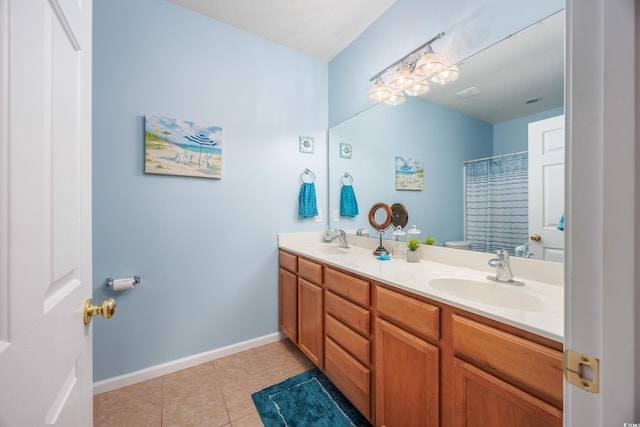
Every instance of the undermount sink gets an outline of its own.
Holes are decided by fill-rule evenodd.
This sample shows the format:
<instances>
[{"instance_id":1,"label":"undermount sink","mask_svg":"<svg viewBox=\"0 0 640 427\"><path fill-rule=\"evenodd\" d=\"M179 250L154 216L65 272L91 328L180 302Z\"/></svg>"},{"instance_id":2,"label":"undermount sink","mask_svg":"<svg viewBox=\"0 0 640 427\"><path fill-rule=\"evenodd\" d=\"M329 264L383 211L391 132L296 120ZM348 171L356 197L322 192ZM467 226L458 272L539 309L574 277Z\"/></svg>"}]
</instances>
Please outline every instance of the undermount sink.
<instances>
[{"instance_id":1,"label":"undermount sink","mask_svg":"<svg viewBox=\"0 0 640 427\"><path fill-rule=\"evenodd\" d=\"M530 311L547 311L551 309L551 304L547 299L530 291L525 287L517 287L513 285L492 281L487 279L483 280L475 280L456 278L441 278L428 281L429 285L435 289L451 296L497 307Z\"/></svg>"},{"instance_id":2,"label":"undermount sink","mask_svg":"<svg viewBox=\"0 0 640 427\"><path fill-rule=\"evenodd\" d=\"M328 245L324 246L320 246L314 249L319 253L321 254L332 255L338 255L347 254L349 250L349 248L341 248L337 246Z\"/></svg>"}]
</instances>

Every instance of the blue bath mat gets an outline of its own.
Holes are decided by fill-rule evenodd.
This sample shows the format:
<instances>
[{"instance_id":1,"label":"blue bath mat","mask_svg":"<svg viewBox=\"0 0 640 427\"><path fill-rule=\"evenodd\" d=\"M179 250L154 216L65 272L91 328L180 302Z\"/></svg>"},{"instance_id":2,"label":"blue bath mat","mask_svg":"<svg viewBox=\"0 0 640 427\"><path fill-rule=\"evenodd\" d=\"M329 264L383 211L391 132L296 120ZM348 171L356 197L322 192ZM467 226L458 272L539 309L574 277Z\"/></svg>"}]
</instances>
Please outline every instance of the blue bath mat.
<instances>
[{"instance_id":1,"label":"blue bath mat","mask_svg":"<svg viewBox=\"0 0 640 427\"><path fill-rule=\"evenodd\" d=\"M265 427L370 427L371 425L323 374L317 367L308 371L288 379L278 384L269 387L253 394L252 398Z\"/></svg>"}]
</instances>

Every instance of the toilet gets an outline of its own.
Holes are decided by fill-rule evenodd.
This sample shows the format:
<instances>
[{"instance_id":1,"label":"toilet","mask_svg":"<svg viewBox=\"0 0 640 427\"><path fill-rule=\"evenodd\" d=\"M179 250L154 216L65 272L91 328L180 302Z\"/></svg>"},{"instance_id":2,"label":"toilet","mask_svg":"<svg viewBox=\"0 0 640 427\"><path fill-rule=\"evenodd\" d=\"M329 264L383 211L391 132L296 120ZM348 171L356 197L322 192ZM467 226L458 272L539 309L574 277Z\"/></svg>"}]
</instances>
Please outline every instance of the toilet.
<instances>
[{"instance_id":1,"label":"toilet","mask_svg":"<svg viewBox=\"0 0 640 427\"><path fill-rule=\"evenodd\" d=\"M469 250L470 248L470 242L468 241L451 241L449 242L445 242L444 245L446 247L452 248Z\"/></svg>"}]
</instances>

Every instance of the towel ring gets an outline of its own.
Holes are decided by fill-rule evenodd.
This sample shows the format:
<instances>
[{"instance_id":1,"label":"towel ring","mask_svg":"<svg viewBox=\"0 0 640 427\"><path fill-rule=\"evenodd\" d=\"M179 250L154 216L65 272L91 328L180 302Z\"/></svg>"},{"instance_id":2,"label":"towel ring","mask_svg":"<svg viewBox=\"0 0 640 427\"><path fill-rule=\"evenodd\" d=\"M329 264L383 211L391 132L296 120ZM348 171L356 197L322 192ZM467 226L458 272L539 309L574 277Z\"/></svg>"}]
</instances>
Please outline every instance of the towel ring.
<instances>
[{"instance_id":1,"label":"towel ring","mask_svg":"<svg viewBox=\"0 0 640 427\"><path fill-rule=\"evenodd\" d=\"M349 173L345 172L345 174L341 177L341 181L343 185L352 185L353 183L353 178ZM345 179L347 179L350 181L346 182L345 183Z\"/></svg>"},{"instance_id":2,"label":"towel ring","mask_svg":"<svg viewBox=\"0 0 640 427\"><path fill-rule=\"evenodd\" d=\"M300 181L303 183L308 182L304 180L304 178L307 174L308 175L311 177L311 181L308 183L314 183L315 181L315 176L313 172L307 168L306 167L304 171L300 176Z\"/></svg>"}]
</instances>

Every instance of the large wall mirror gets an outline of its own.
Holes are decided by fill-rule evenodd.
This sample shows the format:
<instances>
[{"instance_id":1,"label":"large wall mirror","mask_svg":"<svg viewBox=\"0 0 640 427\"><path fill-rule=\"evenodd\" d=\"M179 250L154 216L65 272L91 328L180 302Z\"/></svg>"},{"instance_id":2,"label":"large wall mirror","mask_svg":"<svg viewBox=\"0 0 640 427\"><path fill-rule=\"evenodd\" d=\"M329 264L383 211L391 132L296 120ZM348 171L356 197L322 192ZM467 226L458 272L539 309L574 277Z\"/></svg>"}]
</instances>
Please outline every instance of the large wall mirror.
<instances>
[{"instance_id":1,"label":"large wall mirror","mask_svg":"<svg viewBox=\"0 0 640 427\"><path fill-rule=\"evenodd\" d=\"M350 231L369 227L366 211L377 202L389 204L402 203L408 210L408 228L415 224L422 232L422 238L433 236L439 245L449 242L468 240L469 220L465 210L469 202L465 181L465 165L486 158L500 159L525 154L525 162L528 149L528 124L564 114L564 10L559 12L507 38L459 63L460 78L447 86L432 85L428 93L418 97L409 97L400 107L378 104L335 126L329 130L330 227ZM353 177L353 187L362 214L355 217L340 216L340 198L345 172ZM413 164L417 161L424 171L413 176L423 180L422 190L416 185L402 187L399 164ZM527 230L519 243L529 243L529 234ZM490 227L499 228L505 221L498 220ZM391 239L391 230L387 230L384 238ZM475 250L490 251L494 250L475 246ZM516 247L508 247L513 254ZM526 231L526 213L523 220ZM528 203L526 194L523 203Z\"/></svg>"}]
</instances>

